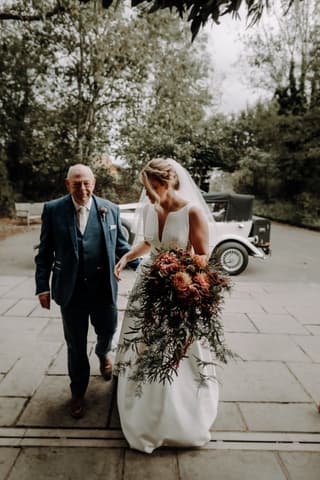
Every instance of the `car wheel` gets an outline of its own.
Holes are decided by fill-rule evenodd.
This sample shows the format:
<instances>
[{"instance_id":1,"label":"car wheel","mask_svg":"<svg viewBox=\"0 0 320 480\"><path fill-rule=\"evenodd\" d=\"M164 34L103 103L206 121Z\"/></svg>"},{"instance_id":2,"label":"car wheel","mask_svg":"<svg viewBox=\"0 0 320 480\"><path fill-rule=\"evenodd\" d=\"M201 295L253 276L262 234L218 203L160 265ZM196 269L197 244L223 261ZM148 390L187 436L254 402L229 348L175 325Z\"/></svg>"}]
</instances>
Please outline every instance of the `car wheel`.
<instances>
[{"instance_id":1,"label":"car wheel","mask_svg":"<svg viewBox=\"0 0 320 480\"><path fill-rule=\"evenodd\" d=\"M123 234L126 240L129 244L130 245L132 245L134 241L135 235L131 230L131 224L125 219L121 219L121 223L122 229Z\"/></svg>"},{"instance_id":2,"label":"car wheel","mask_svg":"<svg viewBox=\"0 0 320 480\"><path fill-rule=\"evenodd\" d=\"M127 242L129 242L130 236L130 232L127 226L122 223L121 228L122 228L122 232Z\"/></svg>"},{"instance_id":3,"label":"car wheel","mask_svg":"<svg viewBox=\"0 0 320 480\"><path fill-rule=\"evenodd\" d=\"M248 253L245 247L239 243L235 242L226 242L218 247L214 252L213 255L216 260L222 267L224 271L230 275L237 275L243 272L247 268L249 258Z\"/></svg>"}]
</instances>

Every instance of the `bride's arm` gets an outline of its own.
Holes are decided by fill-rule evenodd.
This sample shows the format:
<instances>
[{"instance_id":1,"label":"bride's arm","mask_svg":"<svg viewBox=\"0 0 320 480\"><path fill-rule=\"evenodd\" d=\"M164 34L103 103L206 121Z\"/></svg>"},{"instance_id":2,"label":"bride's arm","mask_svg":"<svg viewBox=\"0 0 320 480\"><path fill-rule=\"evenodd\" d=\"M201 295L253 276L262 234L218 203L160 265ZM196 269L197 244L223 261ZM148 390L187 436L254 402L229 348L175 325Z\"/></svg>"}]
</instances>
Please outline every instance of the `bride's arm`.
<instances>
[{"instance_id":1,"label":"bride's arm","mask_svg":"<svg viewBox=\"0 0 320 480\"><path fill-rule=\"evenodd\" d=\"M150 244L148 242L144 241L131 248L126 254L122 256L118 263L115 265L114 274L117 280L121 280L120 276L120 272L126 267L127 263L149 252L150 248Z\"/></svg>"},{"instance_id":2,"label":"bride's arm","mask_svg":"<svg viewBox=\"0 0 320 480\"><path fill-rule=\"evenodd\" d=\"M189 237L190 241L195 253L199 255L203 255L208 256L209 248L209 234L208 223L205 217L201 211L198 207L192 207L189 211Z\"/></svg>"}]
</instances>

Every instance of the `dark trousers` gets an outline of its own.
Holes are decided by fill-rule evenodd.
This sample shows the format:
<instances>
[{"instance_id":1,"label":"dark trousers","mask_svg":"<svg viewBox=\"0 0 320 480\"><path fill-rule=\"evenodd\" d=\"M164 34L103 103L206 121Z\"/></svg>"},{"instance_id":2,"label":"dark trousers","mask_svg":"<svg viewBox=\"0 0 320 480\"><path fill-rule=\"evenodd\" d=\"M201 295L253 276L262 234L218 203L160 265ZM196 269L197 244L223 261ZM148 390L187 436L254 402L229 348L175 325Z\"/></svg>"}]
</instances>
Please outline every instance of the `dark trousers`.
<instances>
[{"instance_id":1,"label":"dark trousers","mask_svg":"<svg viewBox=\"0 0 320 480\"><path fill-rule=\"evenodd\" d=\"M116 306L107 300L90 296L85 285L78 286L69 304L61 309L65 339L67 344L68 356L68 371L71 382L70 387L73 396L84 396L89 382L90 370L90 366L87 351L87 338L89 323L89 317L97 336L97 340L95 352L99 359L104 359L111 348L112 339L117 326L117 311Z\"/></svg>"}]
</instances>

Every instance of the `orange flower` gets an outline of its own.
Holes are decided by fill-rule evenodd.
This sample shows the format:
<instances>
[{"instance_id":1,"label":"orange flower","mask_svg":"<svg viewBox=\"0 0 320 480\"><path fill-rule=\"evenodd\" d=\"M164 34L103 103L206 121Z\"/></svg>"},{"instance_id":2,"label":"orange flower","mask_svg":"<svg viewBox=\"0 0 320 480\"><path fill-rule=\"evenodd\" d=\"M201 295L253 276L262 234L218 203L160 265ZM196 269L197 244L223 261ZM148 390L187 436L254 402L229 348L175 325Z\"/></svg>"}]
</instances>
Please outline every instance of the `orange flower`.
<instances>
[{"instance_id":1,"label":"orange flower","mask_svg":"<svg viewBox=\"0 0 320 480\"><path fill-rule=\"evenodd\" d=\"M185 292L187 291L189 286L192 284L192 280L189 274L185 272L178 272L172 276L172 283L175 289L180 293Z\"/></svg>"},{"instance_id":2,"label":"orange flower","mask_svg":"<svg viewBox=\"0 0 320 480\"><path fill-rule=\"evenodd\" d=\"M179 265L178 260L175 254L170 252L168 253L160 254L155 263L155 267L159 270L160 273L165 274L179 270Z\"/></svg>"},{"instance_id":3,"label":"orange flower","mask_svg":"<svg viewBox=\"0 0 320 480\"><path fill-rule=\"evenodd\" d=\"M189 301L192 305L195 302L199 302L200 300L200 298L199 285L195 284L191 284L188 289L188 293Z\"/></svg>"},{"instance_id":4,"label":"orange flower","mask_svg":"<svg viewBox=\"0 0 320 480\"><path fill-rule=\"evenodd\" d=\"M207 264L207 260L205 256L200 255L196 254L195 253L192 257L195 264L200 268L205 268Z\"/></svg>"},{"instance_id":5,"label":"orange flower","mask_svg":"<svg viewBox=\"0 0 320 480\"><path fill-rule=\"evenodd\" d=\"M208 277L206 273L196 273L194 277L194 282L199 285L202 291L208 291L209 289L209 281Z\"/></svg>"}]
</instances>

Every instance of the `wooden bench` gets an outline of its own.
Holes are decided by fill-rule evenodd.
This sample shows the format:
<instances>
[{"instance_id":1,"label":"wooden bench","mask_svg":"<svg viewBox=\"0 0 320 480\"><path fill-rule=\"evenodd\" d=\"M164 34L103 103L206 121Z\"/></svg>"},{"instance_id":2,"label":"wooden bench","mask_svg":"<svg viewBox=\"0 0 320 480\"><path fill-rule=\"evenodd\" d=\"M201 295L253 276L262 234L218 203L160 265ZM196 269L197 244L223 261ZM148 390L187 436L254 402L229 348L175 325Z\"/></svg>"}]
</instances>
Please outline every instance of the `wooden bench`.
<instances>
[{"instance_id":1,"label":"wooden bench","mask_svg":"<svg viewBox=\"0 0 320 480\"><path fill-rule=\"evenodd\" d=\"M32 221L40 220L43 208L44 203L42 202L36 202L32 203L15 203L15 208L16 212L15 216L20 219L25 220L28 226L29 226Z\"/></svg>"}]
</instances>

